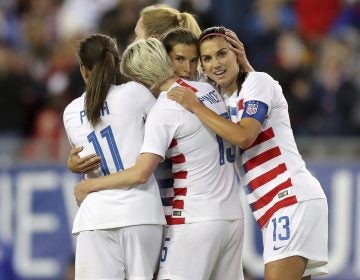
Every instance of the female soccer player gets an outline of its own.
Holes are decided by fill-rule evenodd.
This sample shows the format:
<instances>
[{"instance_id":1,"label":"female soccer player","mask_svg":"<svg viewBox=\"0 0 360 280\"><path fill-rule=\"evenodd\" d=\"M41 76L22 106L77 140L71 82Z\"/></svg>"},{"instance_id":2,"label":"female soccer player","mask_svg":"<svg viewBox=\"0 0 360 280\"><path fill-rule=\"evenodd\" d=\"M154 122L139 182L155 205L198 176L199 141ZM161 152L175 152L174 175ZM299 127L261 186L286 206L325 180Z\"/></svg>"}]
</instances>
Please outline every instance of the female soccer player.
<instances>
[{"instance_id":1,"label":"female soccer player","mask_svg":"<svg viewBox=\"0 0 360 280\"><path fill-rule=\"evenodd\" d=\"M116 42L108 36L98 34L89 37L80 42L78 53L81 73L87 89L84 94L69 104L64 111L64 124L69 140L72 145L84 147L84 154L97 153L101 158L101 168L87 174L85 178L101 177L124 169L134 164L139 153L144 134L144 120L155 101L151 93L141 84L134 82L130 82L119 86L115 86L117 79L120 60ZM81 205L76 215L73 226L73 233L77 235L75 269L76 279L151 279L158 265L158 260L161 250L163 227L165 220L157 184L154 177L150 176L149 180L130 189L103 191L91 194Z\"/></svg>"},{"instance_id":2,"label":"female soccer player","mask_svg":"<svg viewBox=\"0 0 360 280\"><path fill-rule=\"evenodd\" d=\"M160 39L164 46L170 58L174 64L175 72L179 76L184 79L189 80L199 80L198 61L199 61L198 40L195 34L188 29L181 28L177 28L172 30L165 34Z\"/></svg>"},{"instance_id":3,"label":"female soccer player","mask_svg":"<svg viewBox=\"0 0 360 280\"><path fill-rule=\"evenodd\" d=\"M327 263L328 209L326 197L317 179L313 177L307 169L297 149L290 123L287 103L283 95L280 85L267 74L259 72L246 72L238 66L235 55L225 37L225 27L214 27L203 31L200 36L200 60L205 73L218 87L228 106L232 122L220 117L205 106L188 90L182 87L173 88L168 97L178 102L193 113L214 132L238 147L237 161L241 183L245 192L251 209L263 235L265 271L265 279L280 279L284 280L309 279L313 276L327 274Z\"/></svg>"}]
</instances>

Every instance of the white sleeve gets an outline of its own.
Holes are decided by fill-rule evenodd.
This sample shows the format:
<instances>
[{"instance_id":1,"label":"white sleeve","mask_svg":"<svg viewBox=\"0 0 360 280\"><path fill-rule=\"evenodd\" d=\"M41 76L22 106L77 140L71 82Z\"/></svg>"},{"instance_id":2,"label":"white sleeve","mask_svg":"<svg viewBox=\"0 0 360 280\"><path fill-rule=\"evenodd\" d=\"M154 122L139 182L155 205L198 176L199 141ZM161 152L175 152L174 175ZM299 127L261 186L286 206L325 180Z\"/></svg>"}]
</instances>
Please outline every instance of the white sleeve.
<instances>
[{"instance_id":1,"label":"white sleeve","mask_svg":"<svg viewBox=\"0 0 360 280\"><path fill-rule=\"evenodd\" d=\"M63 123L66 134L67 137L69 142L72 147L74 146L74 144L70 136L71 136L72 132L71 130L71 126L70 121L71 123L71 117L69 116L73 115L71 113L72 109L73 111L74 103L77 101L75 100L66 106L66 107L63 113Z\"/></svg>"},{"instance_id":2,"label":"white sleeve","mask_svg":"<svg viewBox=\"0 0 360 280\"><path fill-rule=\"evenodd\" d=\"M140 153L152 153L161 156L164 160L166 152L175 136L177 130L180 126L182 122L182 116L183 110L177 107L174 101L160 102L158 101L153 107L146 121L145 128L145 132L144 141Z\"/></svg>"},{"instance_id":3,"label":"white sleeve","mask_svg":"<svg viewBox=\"0 0 360 280\"><path fill-rule=\"evenodd\" d=\"M271 110L274 91L274 85L275 81L268 74L260 72L250 72L247 82L243 91L244 95L243 103L250 101L260 101L264 103L268 106L268 112Z\"/></svg>"}]
</instances>

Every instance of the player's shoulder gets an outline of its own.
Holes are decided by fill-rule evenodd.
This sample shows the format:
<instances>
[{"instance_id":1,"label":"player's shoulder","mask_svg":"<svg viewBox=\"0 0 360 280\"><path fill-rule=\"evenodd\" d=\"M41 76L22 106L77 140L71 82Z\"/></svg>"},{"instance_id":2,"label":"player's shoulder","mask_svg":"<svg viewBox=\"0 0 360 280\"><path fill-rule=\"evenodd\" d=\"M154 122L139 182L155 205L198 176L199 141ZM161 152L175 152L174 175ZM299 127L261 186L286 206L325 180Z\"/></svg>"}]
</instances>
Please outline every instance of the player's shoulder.
<instances>
[{"instance_id":1,"label":"player's shoulder","mask_svg":"<svg viewBox=\"0 0 360 280\"><path fill-rule=\"evenodd\" d=\"M84 98L85 94L84 92L81 96L73 100L65 107L64 111L64 115L68 114L74 111L79 111L79 109L84 103Z\"/></svg>"},{"instance_id":2,"label":"player's shoulder","mask_svg":"<svg viewBox=\"0 0 360 280\"><path fill-rule=\"evenodd\" d=\"M112 86L108 95L107 99L110 103L114 110L121 110L125 107L130 106L140 107L143 106L147 106L146 104L155 104L155 99L151 92L142 84L135 82L131 81L120 85Z\"/></svg>"},{"instance_id":3,"label":"player's shoulder","mask_svg":"<svg viewBox=\"0 0 360 280\"><path fill-rule=\"evenodd\" d=\"M169 116L176 115L178 112L183 110L184 108L181 106L176 102L168 98L167 93L168 95L168 91L165 91L160 93L153 107L152 108L150 113L153 115L160 116L158 117L164 119Z\"/></svg>"},{"instance_id":4,"label":"player's shoulder","mask_svg":"<svg viewBox=\"0 0 360 280\"><path fill-rule=\"evenodd\" d=\"M194 91L210 91L214 90L214 87L210 84L204 81L184 81L184 85L182 86L187 86L194 89Z\"/></svg>"},{"instance_id":5,"label":"player's shoulder","mask_svg":"<svg viewBox=\"0 0 360 280\"><path fill-rule=\"evenodd\" d=\"M120 91L124 93L124 94L141 95L145 95L152 96L151 92L143 85L137 82L133 81L129 81L120 85L114 86L113 87L113 91L118 92L116 91Z\"/></svg>"},{"instance_id":6,"label":"player's shoulder","mask_svg":"<svg viewBox=\"0 0 360 280\"><path fill-rule=\"evenodd\" d=\"M73 120L74 120L78 118L79 114L79 112L83 110L84 108L84 100L85 94L84 92L81 96L75 99L68 104L65 108L63 114L63 122L66 128Z\"/></svg>"},{"instance_id":7,"label":"player's shoulder","mask_svg":"<svg viewBox=\"0 0 360 280\"><path fill-rule=\"evenodd\" d=\"M249 72L247 77L246 80L248 82L259 82L268 83L272 83L276 82L268 73L264 72L258 72L252 71L254 72Z\"/></svg>"}]
</instances>

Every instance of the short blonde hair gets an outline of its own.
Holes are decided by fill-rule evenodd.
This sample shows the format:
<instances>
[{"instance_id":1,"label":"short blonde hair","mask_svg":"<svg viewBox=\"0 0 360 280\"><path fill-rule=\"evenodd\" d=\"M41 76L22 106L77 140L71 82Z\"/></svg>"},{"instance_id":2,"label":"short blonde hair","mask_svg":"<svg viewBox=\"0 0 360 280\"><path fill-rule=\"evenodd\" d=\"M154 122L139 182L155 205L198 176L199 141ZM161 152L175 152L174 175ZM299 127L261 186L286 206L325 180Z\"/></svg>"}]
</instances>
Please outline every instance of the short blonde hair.
<instances>
[{"instance_id":1,"label":"short blonde hair","mask_svg":"<svg viewBox=\"0 0 360 280\"><path fill-rule=\"evenodd\" d=\"M136 41L127 47L123 53L120 66L121 72L124 75L132 79L146 84L151 89L157 88L165 81L174 76L174 66L163 45L160 41L154 38Z\"/></svg>"},{"instance_id":2,"label":"short blonde hair","mask_svg":"<svg viewBox=\"0 0 360 280\"><path fill-rule=\"evenodd\" d=\"M142 23L145 33L146 37L155 36L159 38L172 29L179 28L185 28L191 30L197 37L201 34L201 30L193 14L178 11L178 10L164 4L158 5L153 5L145 7L141 12L140 15L142 19Z\"/></svg>"}]
</instances>

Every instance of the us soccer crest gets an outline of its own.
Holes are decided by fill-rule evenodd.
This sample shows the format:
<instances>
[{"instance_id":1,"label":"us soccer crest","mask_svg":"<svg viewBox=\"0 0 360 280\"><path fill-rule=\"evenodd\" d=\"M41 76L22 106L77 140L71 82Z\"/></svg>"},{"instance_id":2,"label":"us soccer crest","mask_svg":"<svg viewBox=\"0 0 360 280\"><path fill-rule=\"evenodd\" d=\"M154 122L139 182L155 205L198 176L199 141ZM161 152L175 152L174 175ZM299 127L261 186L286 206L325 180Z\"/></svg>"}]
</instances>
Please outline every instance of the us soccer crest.
<instances>
[{"instance_id":1,"label":"us soccer crest","mask_svg":"<svg viewBox=\"0 0 360 280\"><path fill-rule=\"evenodd\" d=\"M258 109L258 104L259 103L256 102L248 104L247 109L246 107L246 112L248 115L252 115L256 113Z\"/></svg>"}]
</instances>

